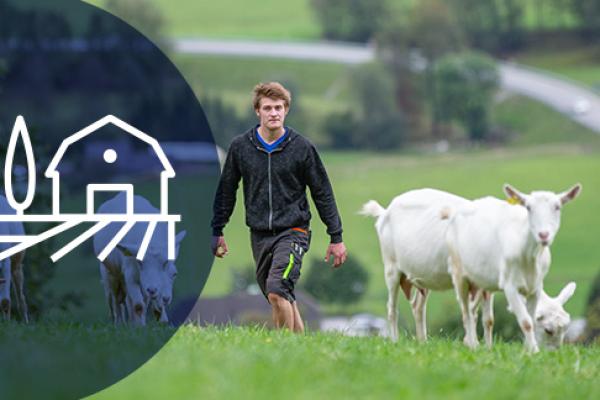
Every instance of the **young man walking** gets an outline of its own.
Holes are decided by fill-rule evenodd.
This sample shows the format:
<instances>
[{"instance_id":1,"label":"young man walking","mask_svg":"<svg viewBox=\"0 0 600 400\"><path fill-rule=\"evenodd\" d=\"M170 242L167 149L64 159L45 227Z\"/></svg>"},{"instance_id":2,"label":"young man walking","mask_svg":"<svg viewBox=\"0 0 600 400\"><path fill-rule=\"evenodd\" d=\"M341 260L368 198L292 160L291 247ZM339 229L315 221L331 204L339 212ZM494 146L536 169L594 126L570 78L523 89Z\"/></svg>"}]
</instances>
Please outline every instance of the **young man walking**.
<instances>
[{"instance_id":1,"label":"young man walking","mask_svg":"<svg viewBox=\"0 0 600 400\"><path fill-rule=\"evenodd\" d=\"M342 240L342 227L331 186L324 167L314 146L305 138L293 129L283 124L290 108L291 98L289 91L276 82L258 84L254 89L253 106L260 123L232 141L215 196L214 206L212 252L221 259L229 251L222 232L234 209L239 181L243 181L246 222L251 231L251 245L256 267L256 280L271 305L275 327L303 333L304 327L295 299L294 288L299 278L302 259L310 244L309 222L311 217L305 191L308 187L321 219L326 226L331 239L325 258L333 257L333 266L337 268L345 262L346 250Z\"/></svg>"}]
</instances>

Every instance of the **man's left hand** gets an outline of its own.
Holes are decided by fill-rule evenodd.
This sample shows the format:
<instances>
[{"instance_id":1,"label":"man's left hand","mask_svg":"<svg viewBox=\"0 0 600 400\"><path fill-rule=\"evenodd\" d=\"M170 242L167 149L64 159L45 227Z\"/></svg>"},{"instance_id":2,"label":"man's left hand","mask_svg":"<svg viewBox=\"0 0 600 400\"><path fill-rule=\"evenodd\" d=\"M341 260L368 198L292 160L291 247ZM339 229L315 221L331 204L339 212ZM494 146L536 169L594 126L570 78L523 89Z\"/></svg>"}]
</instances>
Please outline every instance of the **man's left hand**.
<instances>
[{"instance_id":1,"label":"man's left hand","mask_svg":"<svg viewBox=\"0 0 600 400\"><path fill-rule=\"evenodd\" d=\"M333 257L333 267L336 268L340 267L346 260L347 254L346 248L343 242L338 243L330 243L328 247L326 253L325 260L327 263L332 255Z\"/></svg>"}]
</instances>

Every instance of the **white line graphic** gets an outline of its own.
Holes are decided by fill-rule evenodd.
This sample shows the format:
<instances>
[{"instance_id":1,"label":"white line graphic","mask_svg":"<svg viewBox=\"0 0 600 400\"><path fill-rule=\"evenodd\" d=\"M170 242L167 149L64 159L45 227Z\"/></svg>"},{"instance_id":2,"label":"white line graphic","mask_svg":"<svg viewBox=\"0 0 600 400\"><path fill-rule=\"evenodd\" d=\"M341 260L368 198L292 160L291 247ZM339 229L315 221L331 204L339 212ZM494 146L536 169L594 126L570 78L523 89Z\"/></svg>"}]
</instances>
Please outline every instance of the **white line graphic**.
<instances>
[{"instance_id":1,"label":"white line graphic","mask_svg":"<svg viewBox=\"0 0 600 400\"><path fill-rule=\"evenodd\" d=\"M135 222L133 221L128 221L118 232L98 256L99 261L104 261L105 259L129 231L133 226Z\"/></svg>"},{"instance_id":2,"label":"white line graphic","mask_svg":"<svg viewBox=\"0 0 600 400\"><path fill-rule=\"evenodd\" d=\"M94 196L95 192L126 192L126 214L130 215L134 213L133 208L133 193L134 189L132 184L88 184L86 188L86 198L87 214L91 215L95 214L94 205Z\"/></svg>"},{"instance_id":3,"label":"white line graphic","mask_svg":"<svg viewBox=\"0 0 600 400\"><path fill-rule=\"evenodd\" d=\"M143 260L149 243L155 230L157 223L157 221L149 221L148 226L142 241L136 257L139 261Z\"/></svg>"},{"instance_id":4,"label":"white line graphic","mask_svg":"<svg viewBox=\"0 0 600 400\"><path fill-rule=\"evenodd\" d=\"M32 203L35 191L36 181L36 171L32 145L30 139L24 118L18 115L10 137L6 154L4 175L5 183L5 191L8 203L12 208L16 210L17 215L23 215L24 210L28 208ZM22 139L26 156L28 173L27 192L25 200L21 203L15 200L12 188L12 172L14 159L14 155L19 135Z\"/></svg>"},{"instance_id":5,"label":"white line graphic","mask_svg":"<svg viewBox=\"0 0 600 400\"><path fill-rule=\"evenodd\" d=\"M67 230L72 228L80 223L79 221L67 221L60 225L50 229L39 235L32 237L32 238L6 250L0 253L0 260L2 260L20 252L36 244L46 240Z\"/></svg>"},{"instance_id":6,"label":"white line graphic","mask_svg":"<svg viewBox=\"0 0 600 400\"><path fill-rule=\"evenodd\" d=\"M137 254L137 259L143 260L158 223L167 223L168 228L167 247L169 260L175 260L175 223L181 221L181 215L168 214L168 183L176 174L159 143L156 139L112 115L108 115L63 140L45 172L45 177L52 180L52 214L33 214L25 215L24 211L31 205L35 192L36 180L33 150L24 118L20 115L16 119L8 146L4 175L5 181L5 190L8 203L15 210L16 214L0 215L0 223L21 222L54 222L60 224L37 235L0 235L0 243L14 243L13 247L0 252L0 261L76 226L82 223L95 223L94 225L51 256L53 262L57 261L112 222L126 222L97 257L103 261L136 223L148 223L143 240ZM134 204L134 185L127 183L118 184L108 183L91 183L86 186L86 214L60 213L60 171L57 169L69 146L109 124L112 124L150 146L162 164L163 170L160 174L160 212L155 214L135 213ZM27 193L24 201L20 204L15 199L12 187L12 173L15 150L20 137L25 148L28 170ZM97 192L126 192L125 213L96 214L94 199ZM119 158L112 148L105 152L104 160L108 163L113 163Z\"/></svg>"},{"instance_id":7,"label":"white line graphic","mask_svg":"<svg viewBox=\"0 0 600 400\"><path fill-rule=\"evenodd\" d=\"M110 223L109 221L102 221L97 223L75 239L70 242L58 251L51 256L51 259L54 263L67 254L75 248L81 244Z\"/></svg>"}]
</instances>

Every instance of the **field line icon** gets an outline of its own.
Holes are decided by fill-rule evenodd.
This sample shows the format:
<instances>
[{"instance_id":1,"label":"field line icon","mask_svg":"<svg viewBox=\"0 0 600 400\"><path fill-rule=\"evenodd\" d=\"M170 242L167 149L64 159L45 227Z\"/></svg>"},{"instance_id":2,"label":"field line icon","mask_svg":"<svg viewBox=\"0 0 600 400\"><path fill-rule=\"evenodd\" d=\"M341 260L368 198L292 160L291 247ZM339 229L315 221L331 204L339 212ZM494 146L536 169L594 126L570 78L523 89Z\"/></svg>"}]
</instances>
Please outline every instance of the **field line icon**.
<instances>
[{"instance_id":1,"label":"field line icon","mask_svg":"<svg viewBox=\"0 0 600 400\"><path fill-rule=\"evenodd\" d=\"M167 260L175 260L175 223L181 221L181 215L168 213L168 183L176 174L158 141L154 138L113 115L108 115L63 140L45 172L45 177L52 180L52 214L25 214L24 212L31 204L34 198L36 182L34 154L24 118L20 116L17 117L9 142L5 164L5 189L7 206L2 208L0 215L0 224L9 224L33 222L55 222L59 224L37 235L0 235L0 243L8 243L14 245L0 251L0 261L83 223L95 223L91 227L53 254L51 260L56 262L109 224L115 222L124 223L117 233L97 256L101 262L106 258L132 228L137 223L147 223L147 227L140 247L136 255L136 259L143 260L158 223L167 223ZM72 213L61 213L60 202L60 173L57 168L68 147L109 124L115 125L125 133L133 136L149 145L159 159L163 169L160 173L160 211L156 213L134 213L134 184L122 184L91 183L86 186L86 212L78 214ZM25 148L28 173L27 193L23 202L17 202L13 194L12 181L12 171L16 144L20 137ZM126 203L125 212L115 213L95 213L94 195L99 192L119 192L125 194ZM104 155L105 162L113 163L118 155L110 148Z\"/></svg>"}]
</instances>

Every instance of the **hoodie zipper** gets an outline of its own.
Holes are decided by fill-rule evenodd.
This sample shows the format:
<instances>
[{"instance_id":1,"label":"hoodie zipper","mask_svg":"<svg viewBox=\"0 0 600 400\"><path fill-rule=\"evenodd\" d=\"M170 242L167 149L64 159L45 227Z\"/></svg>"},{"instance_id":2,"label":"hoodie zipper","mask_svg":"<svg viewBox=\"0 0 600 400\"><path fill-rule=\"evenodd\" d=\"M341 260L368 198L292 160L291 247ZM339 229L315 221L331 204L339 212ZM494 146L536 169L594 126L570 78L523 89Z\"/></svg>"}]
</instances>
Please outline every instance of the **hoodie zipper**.
<instances>
[{"instance_id":1,"label":"hoodie zipper","mask_svg":"<svg viewBox=\"0 0 600 400\"><path fill-rule=\"evenodd\" d=\"M272 183L271 160L271 154L282 150L281 146L277 148L270 152L269 152L261 146L255 144L251 138L251 141L259 151L266 153L268 157L268 181L269 211L268 226L270 231L274 230L273 229L272 224L273 216L272 193ZM287 140L289 141L289 137Z\"/></svg>"},{"instance_id":2,"label":"hoodie zipper","mask_svg":"<svg viewBox=\"0 0 600 400\"><path fill-rule=\"evenodd\" d=\"M272 221L273 217L272 202L272 192L271 171L271 152L269 152L268 155L268 182L269 204L269 230L272 230Z\"/></svg>"}]
</instances>

